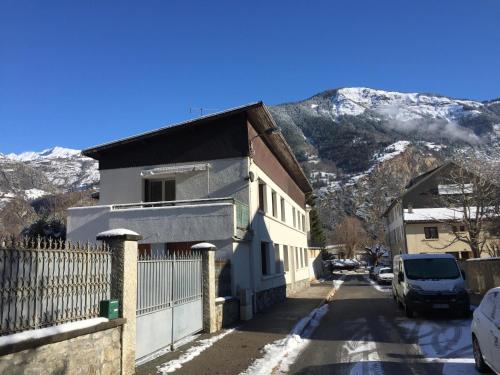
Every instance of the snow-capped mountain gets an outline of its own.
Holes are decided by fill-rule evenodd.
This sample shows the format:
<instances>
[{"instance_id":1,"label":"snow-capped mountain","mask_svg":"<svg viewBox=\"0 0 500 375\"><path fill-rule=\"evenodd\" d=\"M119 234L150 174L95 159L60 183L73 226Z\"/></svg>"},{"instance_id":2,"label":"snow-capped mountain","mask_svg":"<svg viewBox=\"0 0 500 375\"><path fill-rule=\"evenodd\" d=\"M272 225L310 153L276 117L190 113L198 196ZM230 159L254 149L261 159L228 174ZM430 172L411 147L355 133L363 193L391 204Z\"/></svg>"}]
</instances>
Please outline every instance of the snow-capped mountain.
<instances>
[{"instance_id":1,"label":"snow-capped mountain","mask_svg":"<svg viewBox=\"0 0 500 375\"><path fill-rule=\"evenodd\" d=\"M365 88L341 88L321 93L303 101L275 106L270 108L274 118L283 130L284 134L303 160L316 156L321 159L333 161L337 166L348 172L359 172L367 170L370 166L373 154L382 151L387 146L400 140L428 142L438 145L461 147L485 148L495 153L500 149L500 99L486 102L448 98L440 95L392 92Z\"/></svg>"},{"instance_id":2,"label":"snow-capped mountain","mask_svg":"<svg viewBox=\"0 0 500 375\"><path fill-rule=\"evenodd\" d=\"M411 178L436 166L452 154L458 152L477 152L492 159L500 160L500 99L482 102L471 100L457 99L431 94L391 92L366 88L341 88L324 92L302 101L269 107L271 113L308 175L317 195L320 199L318 206L324 208L322 216L327 226L333 227L337 217L346 212L359 216L375 227L389 199L397 195ZM0 204L18 196L29 202L46 194L80 190L97 186L99 178L97 162L81 155L80 151L59 147L55 147L39 152L24 152L20 154L0 154Z\"/></svg>"},{"instance_id":3,"label":"snow-capped mountain","mask_svg":"<svg viewBox=\"0 0 500 375\"><path fill-rule=\"evenodd\" d=\"M61 147L56 147L38 152L24 152L20 154L0 154L0 199L4 201L17 196L28 200L32 200L51 193L81 190L95 186L99 180L98 166L95 160L82 156L80 151Z\"/></svg>"},{"instance_id":4,"label":"snow-capped mountain","mask_svg":"<svg viewBox=\"0 0 500 375\"><path fill-rule=\"evenodd\" d=\"M375 206L385 207L387 200L399 194L411 177L435 166L456 152L476 152L491 159L500 160L500 99L482 102L472 100L456 99L434 94L393 92L360 87L329 90L302 101L274 106L270 108L272 115L309 175L316 193L320 198L320 205L325 207L324 221L331 226L335 221L335 211L355 214L367 220L382 213L377 211Z\"/></svg>"}]
</instances>

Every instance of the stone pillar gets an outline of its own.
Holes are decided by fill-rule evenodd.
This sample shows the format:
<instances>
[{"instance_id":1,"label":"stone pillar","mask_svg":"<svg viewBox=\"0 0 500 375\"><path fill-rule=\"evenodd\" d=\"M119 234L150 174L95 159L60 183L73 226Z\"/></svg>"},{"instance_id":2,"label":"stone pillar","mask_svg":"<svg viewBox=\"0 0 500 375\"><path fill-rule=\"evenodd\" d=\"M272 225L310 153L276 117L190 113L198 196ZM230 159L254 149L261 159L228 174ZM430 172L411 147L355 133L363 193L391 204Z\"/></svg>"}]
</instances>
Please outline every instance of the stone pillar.
<instances>
[{"instance_id":1,"label":"stone pillar","mask_svg":"<svg viewBox=\"0 0 500 375\"><path fill-rule=\"evenodd\" d=\"M215 285L215 254L216 248L213 244L207 243L200 243L191 247L192 250L201 251L202 255L203 300L203 328L205 333L212 333L217 331L215 295L216 294Z\"/></svg>"},{"instance_id":2,"label":"stone pillar","mask_svg":"<svg viewBox=\"0 0 500 375\"><path fill-rule=\"evenodd\" d=\"M97 239L107 244L112 252L111 271L111 289L110 298L119 300L119 313L121 317L127 319L126 323L122 328L122 333L121 348L122 352L121 359L121 375L135 374L136 321L137 279L137 274L138 240L142 239L142 236L135 232L124 229L116 229L98 233Z\"/></svg>"}]
</instances>

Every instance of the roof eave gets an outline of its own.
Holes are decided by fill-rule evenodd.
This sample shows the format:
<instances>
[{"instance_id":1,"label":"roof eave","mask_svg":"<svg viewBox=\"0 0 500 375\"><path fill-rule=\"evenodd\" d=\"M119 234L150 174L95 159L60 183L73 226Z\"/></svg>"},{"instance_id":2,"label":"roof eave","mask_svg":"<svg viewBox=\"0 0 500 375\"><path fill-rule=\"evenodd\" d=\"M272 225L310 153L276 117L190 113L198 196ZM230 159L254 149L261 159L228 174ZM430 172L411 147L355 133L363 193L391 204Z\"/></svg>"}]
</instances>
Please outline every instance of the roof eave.
<instances>
[{"instance_id":1,"label":"roof eave","mask_svg":"<svg viewBox=\"0 0 500 375\"><path fill-rule=\"evenodd\" d=\"M146 139L162 133L176 127L196 124L205 121L211 121L228 116L264 105L262 101L259 101L212 114L206 115L198 118L185 121L166 126L158 129L123 138L118 140L105 143L83 150L82 155L95 159L99 152L135 141Z\"/></svg>"}]
</instances>

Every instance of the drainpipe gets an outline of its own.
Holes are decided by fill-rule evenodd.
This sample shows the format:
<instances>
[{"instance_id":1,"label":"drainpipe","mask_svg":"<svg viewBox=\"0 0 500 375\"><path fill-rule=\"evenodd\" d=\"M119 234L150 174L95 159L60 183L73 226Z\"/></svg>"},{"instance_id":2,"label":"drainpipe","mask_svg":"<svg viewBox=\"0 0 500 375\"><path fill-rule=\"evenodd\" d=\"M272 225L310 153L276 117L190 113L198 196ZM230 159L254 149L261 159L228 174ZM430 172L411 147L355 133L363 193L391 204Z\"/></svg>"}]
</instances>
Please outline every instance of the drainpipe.
<instances>
[{"instance_id":1,"label":"drainpipe","mask_svg":"<svg viewBox=\"0 0 500 375\"><path fill-rule=\"evenodd\" d=\"M255 236L252 236L252 239L250 243L249 253L250 271L250 278L252 297L252 307L253 313L256 313L256 297L255 276L254 255L253 248ZM252 213L253 216L255 216L252 203L252 189L251 191L252 181L248 179L249 203L249 213ZM247 164L248 170L249 175L251 171L252 160L250 155L249 158L249 163ZM250 228L255 234L254 227L254 222L253 218L250 222Z\"/></svg>"},{"instance_id":2,"label":"drainpipe","mask_svg":"<svg viewBox=\"0 0 500 375\"><path fill-rule=\"evenodd\" d=\"M207 170L207 198L210 198L210 168L210 164L208 163L206 164Z\"/></svg>"}]
</instances>

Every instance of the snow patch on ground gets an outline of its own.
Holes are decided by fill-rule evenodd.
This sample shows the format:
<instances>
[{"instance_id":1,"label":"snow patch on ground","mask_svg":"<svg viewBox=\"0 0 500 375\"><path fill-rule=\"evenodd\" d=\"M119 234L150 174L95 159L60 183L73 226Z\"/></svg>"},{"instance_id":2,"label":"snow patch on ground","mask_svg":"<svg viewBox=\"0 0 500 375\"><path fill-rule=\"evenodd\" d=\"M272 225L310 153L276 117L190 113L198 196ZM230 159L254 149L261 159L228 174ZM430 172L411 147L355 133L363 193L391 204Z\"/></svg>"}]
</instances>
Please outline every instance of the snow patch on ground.
<instances>
[{"instance_id":1,"label":"snow patch on ground","mask_svg":"<svg viewBox=\"0 0 500 375\"><path fill-rule=\"evenodd\" d=\"M339 279L335 280L333 280L333 286L335 290L338 290L343 283L345 278L345 276L343 276Z\"/></svg>"},{"instance_id":2,"label":"snow patch on ground","mask_svg":"<svg viewBox=\"0 0 500 375\"><path fill-rule=\"evenodd\" d=\"M47 194L47 192L43 190L34 188L26 190L23 192L28 200L33 200L41 197Z\"/></svg>"},{"instance_id":3,"label":"snow patch on ground","mask_svg":"<svg viewBox=\"0 0 500 375\"><path fill-rule=\"evenodd\" d=\"M406 320L399 323L408 338L418 343L421 351L426 357L425 362L435 362L444 363L443 374L447 375L456 374L471 374L475 373L470 329L471 319L451 320L439 320L435 321L431 320L416 319L414 320Z\"/></svg>"},{"instance_id":4,"label":"snow patch on ground","mask_svg":"<svg viewBox=\"0 0 500 375\"><path fill-rule=\"evenodd\" d=\"M171 373L181 368L183 364L190 361L194 358L198 356L204 351L209 348L215 343L220 340L227 335L234 332L235 328L224 331L224 332L220 334L204 340L200 340L197 345L190 348L183 354L177 359L170 361L158 366L158 373L164 374Z\"/></svg>"},{"instance_id":5,"label":"snow patch on ground","mask_svg":"<svg viewBox=\"0 0 500 375\"><path fill-rule=\"evenodd\" d=\"M376 282L373 280L372 280L367 276L365 276L365 279L377 290L381 292L388 293L392 293L392 286L390 285L380 285Z\"/></svg>"},{"instance_id":6,"label":"snow patch on ground","mask_svg":"<svg viewBox=\"0 0 500 375\"><path fill-rule=\"evenodd\" d=\"M430 150L436 151L440 151L444 148L446 148L446 146L441 144L437 144L430 142L422 142L421 144Z\"/></svg>"},{"instance_id":7,"label":"snow patch on ground","mask_svg":"<svg viewBox=\"0 0 500 375\"><path fill-rule=\"evenodd\" d=\"M72 322L50 327L26 331L0 337L0 346L17 344L17 343L29 340L39 339L61 333L65 333L94 326L109 321L107 318L100 317L90 319Z\"/></svg>"},{"instance_id":8,"label":"snow patch on ground","mask_svg":"<svg viewBox=\"0 0 500 375\"><path fill-rule=\"evenodd\" d=\"M408 141L398 141L388 146L384 149L384 153L376 158L376 162L380 163L393 158L399 155L404 152L411 143Z\"/></svg>"},{"instance_id":9,"label":"snow patch on ground","mask_svg":"<svg viewBox=\"0 0 500 375\"><path fill-rule=\"evenodd\" d=\"M278 374L284 374L288 373L290 367L295 361L298 356L307 345L310 337L319 324L321 319L328 312L328 305L325 304L315 309L306 317L300 320L286 337L266 345L263 349L264 355L262 358L258 359L247 369L240 375L257 375Z\"/></svg>"}]
</instances>

